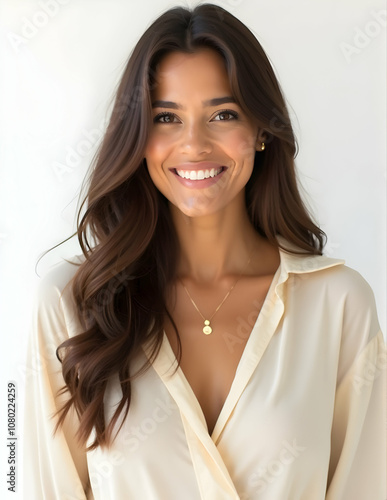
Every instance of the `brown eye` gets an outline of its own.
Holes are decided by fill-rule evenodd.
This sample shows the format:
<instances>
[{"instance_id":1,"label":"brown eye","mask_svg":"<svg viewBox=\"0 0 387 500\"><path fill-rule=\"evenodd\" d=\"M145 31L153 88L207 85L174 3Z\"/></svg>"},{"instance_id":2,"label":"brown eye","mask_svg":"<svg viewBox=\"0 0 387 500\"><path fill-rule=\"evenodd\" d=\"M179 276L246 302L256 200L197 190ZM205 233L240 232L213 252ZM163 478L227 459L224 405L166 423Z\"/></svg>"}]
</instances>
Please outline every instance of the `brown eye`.
<instances>
[{"instance_id":1,"label":"brown eye","mask_svg":"<svg viewBox=\"0 0 387 500\"><path fill-rule=\"evenodd\" d=\"M178 120L176 116L172 113L167 112L163 112L155 116L154 120L154 123L178 123Z\"/></svg>"},{"instance_id":2,"label":"brown eye","mask_svg":"<svg viewBox=\"0 0 387 500\"><path fill-rule=\"evenodd\" d=\"M236 119L238 119L238 113L234 112L236 111L228 110L223 110L219 112L214 116L213 121L228 121Z\"/></svg>"}]
</instances>

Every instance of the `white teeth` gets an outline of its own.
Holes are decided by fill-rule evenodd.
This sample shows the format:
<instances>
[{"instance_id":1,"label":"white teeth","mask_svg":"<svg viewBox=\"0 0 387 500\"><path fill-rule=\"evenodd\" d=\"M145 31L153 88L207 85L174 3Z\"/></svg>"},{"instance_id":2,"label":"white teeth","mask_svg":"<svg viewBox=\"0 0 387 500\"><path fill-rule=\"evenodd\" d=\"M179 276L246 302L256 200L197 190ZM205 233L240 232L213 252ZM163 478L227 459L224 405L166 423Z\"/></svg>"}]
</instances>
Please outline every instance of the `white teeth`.
<instances>
[{"instance_id":1,"label":"white teeth","mask_svg":"<svg viewBox=\"0 0 387 500\"><path fill-rule=\"evenodd\" d=\"M222 172L222 168L216 169L216 171L213 167L211 170L197 170L199 171L192 170L190 171L176 170L176 173L181 177L186 179L195 180L201 180L206 179L212 177L212 178L218 175Z\"/></svg>"}]
</instances>

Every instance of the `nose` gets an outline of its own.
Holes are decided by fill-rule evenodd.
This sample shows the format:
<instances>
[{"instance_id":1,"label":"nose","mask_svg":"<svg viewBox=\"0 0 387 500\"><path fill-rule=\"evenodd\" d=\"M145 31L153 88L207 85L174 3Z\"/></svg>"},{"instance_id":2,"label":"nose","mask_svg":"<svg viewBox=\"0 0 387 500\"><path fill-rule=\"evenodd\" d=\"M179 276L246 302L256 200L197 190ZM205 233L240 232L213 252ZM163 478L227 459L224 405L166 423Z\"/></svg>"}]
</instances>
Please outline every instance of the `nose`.
<instances>
[{"instance_id":1,"label":"nose","mask_svg":"<svg viewBox=\"0 0 387 500\"><path fill-rule=\"evenodd\" d=\"M208 131L204 125L197 122L193 122L185 125L182 131L181 139L180 144L180 152L187 155L194 156L198 156L212 152L212 147L211 142Z\"/></svg>"}]
</instances>

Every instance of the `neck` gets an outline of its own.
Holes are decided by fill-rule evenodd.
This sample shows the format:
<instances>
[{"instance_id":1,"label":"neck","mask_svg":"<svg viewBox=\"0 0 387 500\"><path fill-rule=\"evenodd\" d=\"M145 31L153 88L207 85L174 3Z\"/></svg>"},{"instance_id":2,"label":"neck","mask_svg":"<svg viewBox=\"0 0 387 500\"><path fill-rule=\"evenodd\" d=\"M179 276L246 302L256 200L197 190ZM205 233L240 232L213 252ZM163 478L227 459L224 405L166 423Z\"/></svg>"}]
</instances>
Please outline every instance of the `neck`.
<instances>
[{"instance_id":1,"label":"neck","mask_svg":"<svg viewBox=\"0 0 387 500\"><path fill-rule=\"evenodd\" d=\"M177 273L179 277L187 277L199 283L214 283L226 276L244 273L245 269L252 252L258 249L262 239L254 229L249 219L245 205L243 192L226 207L217 213L198 217L189 217L185 215L173 205L170 206L173 221L176 229L181 251L180 259L178 264Z\"/></svg>"}]
</instances>

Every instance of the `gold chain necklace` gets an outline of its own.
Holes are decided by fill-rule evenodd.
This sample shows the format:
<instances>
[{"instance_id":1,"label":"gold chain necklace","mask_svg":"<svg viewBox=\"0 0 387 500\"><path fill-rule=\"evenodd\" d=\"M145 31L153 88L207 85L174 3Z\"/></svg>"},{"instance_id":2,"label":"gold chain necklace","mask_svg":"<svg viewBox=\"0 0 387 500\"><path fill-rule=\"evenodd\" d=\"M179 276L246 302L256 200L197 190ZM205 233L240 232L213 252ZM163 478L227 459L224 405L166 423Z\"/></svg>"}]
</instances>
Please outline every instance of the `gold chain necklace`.
<instances>
[{"instance_id":1,"label":"gold chain necklace","mask_svg":"<svg viewBox=\"0 0 387 500\"><path fill-rule=\"evenodd\" d=\"M213 330L210 323L215 314L217 313L232 291L248 266L251 260L252 255L251 254L243 271L236 280L221 302L217 307L214 312L207 320L200 311L183 282L180 280L187 294L193 305L204 321L203 333L206 335L210 335Z\"/></svg>"}]
</instances>

